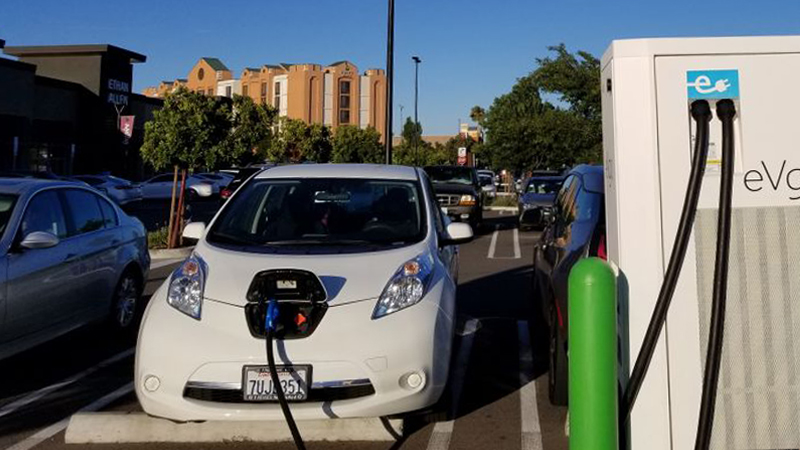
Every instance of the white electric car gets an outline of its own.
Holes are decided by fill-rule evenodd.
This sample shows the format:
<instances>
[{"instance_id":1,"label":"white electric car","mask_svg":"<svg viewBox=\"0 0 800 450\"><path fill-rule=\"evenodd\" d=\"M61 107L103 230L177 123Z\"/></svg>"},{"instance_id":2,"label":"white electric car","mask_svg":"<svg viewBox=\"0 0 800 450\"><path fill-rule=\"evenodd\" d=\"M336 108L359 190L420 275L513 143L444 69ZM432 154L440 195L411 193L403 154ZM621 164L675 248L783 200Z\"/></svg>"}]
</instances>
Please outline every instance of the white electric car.
<instances>
[{"instance_id":1,"label":"white electric car","mask_svg":"<svg viewBox=\"0 0 800 450\"><path fill-rule=\"evenodd\" d=\"M473 239L469 224L451 223L442 214L427 176L421 169L398 166L364 165L293 165L268 169L251 178L223 207L207 228L198 222L187 225L184 236L199 240L193 254L172 274L152 297L142 323L136 355L135 386L140 403L148 414L178 421L221 420L283 420L266 361L265 318L266 303L276 298L279 309L275 349L278 376L295 418L373 417L398 414L428 407L439 399L447 380L454 329L459 244Z\"/></svg>"}]
</instances>

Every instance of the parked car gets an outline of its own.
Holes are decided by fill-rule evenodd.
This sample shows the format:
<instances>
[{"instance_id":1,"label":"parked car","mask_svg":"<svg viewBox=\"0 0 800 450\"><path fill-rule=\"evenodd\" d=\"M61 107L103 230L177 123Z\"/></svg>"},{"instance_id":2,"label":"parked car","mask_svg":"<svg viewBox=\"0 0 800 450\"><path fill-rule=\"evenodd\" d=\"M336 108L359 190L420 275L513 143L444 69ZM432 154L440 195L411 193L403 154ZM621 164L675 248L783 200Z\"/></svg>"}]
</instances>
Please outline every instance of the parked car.
<instances>
[{"instance_id":1,"label":"parked car","mask_svg":"<svg viewBox=\"0 0 800 450\"><path fill-rule=\"evenodd\" d=\"M279 299L277 350L281 357L281 376L298 407L292 408L295 419L392 415L426 408L439 400L447 381L454 330L458 259L457 244L471 240L473 231L465 223L446 224L428 178L422 169L402 166L309 164L284 166L260 172L223 206L209 226L191 222L184 231L184 237L199 240L192 256L177 269L153 295L143 319L136 355L135 386L140 403L147 414L179 421L210 420L283 420L271 383L258 383L266 370L264 317L267 298Z\"/></svg>"},{"instance_id":2,"label":"parked car","mask_svg":"<svg viewBox=\"0 0 800 450\"><path fill-rule=\"evenodd\" d=\"M141 183L142 194L144 199L152 200L153 199L170 199L172 195L173 183L174 174L161 174ZM186 193L191 200L197 197L211 197L214 193L214 181L203 179L192 175L187 178L186 187ZM181 180L179 176L178 189L180 189Z\"/></svg>"},{"instance_id":3,"label":"parked car","mask_svg":"<svg viewBox=\"0 0 800 450\"><path fill-rule=\"evenodd\" d=\"M260 167L248 167L239 169L228 184L220 190L220 197L222 201L225 201L232 196L245 181L262 170Z\"/></svg>"},{"instance_id":4,"label":"parked car","mask_svg":"<svg viewBox=\"0 0 800 450\"><path fill-rule=\"evenodd\" d=\"M494 179L491 175L485 174L478 172L479 182L481 186L482 194L487 198L495 198L497 194L497 187L495 186Z\"/></svg>"},{"instance_id":5,"label":"parked car","mask_svg":"<svg viewBox=\"0 0 800 450\"><path fill-rule=\"evenodd\" d=\"M4 315L0 315L0 359L8 357L92 322L107 320L119 330L135 329L141 308L140 296L150 265L145 227L139 221L128 216L116 205L93 189L69 182L27 179L0 179L0 279L4 288Z\"/></svg>"},{"instance_id":6,"label":"parked car","mask_svg":"<svg viewBox=\"0 0 800 450\"><path fill-rule=\"evenodd\" d=\"M85 183L102 192L119 205L126 205L133 202L142 200L142 187L129 181L109 174L102 174L100 175L76 175L71 178Z\"/></svg>"},{"instance_id":7,"label":"parked car","mask_svg":"<svg viewBox=\"0 0 800 450\"><path fill-rule=\"evenodd\" d=\"M199 179L212 181L214 184L214 193L218 193L231 182L235 175L229 173L220 171L221 172L208 172L200 173L192 175Z\"/></svg>"},{"instance_id":8,"label":"parked car","mask_svg":"<svg viewBox=\"0 0 800 450\"><path fill-rule=\"evenodd\" d=\"M558 405L567 405L568 360L567 356L568 316L568 277L571 269L580 259L590 256L606 257L603 167L598 166L580 165L570 171L556 197L552 218L542 234L540 241L534 247L533 294L541 300L541 306L550 326L550 349L549 396L552 403Z\"/></svg>"},{"instance_id":9,"label":"parked car","mask_svg":"<svg viewBox=\"0 0 800 450\"><path fill-rule=\"evenodd\" d=\"M447 215L455 221L462 221L469 222L473 229L477 230L482 222L483 203L480 186L476 170L472 167L462 166L429 166L424 169L432 181L438 202Z\"/></svg>"},{"instance_id":10,"label":"parked car","mask_svg":"<svg viewBox=\"0 0 800 450\"><path fill-rule=\"evenodd\" d=\"M547 217L551 214L554 201L557 193L560 188L564 178L560 176L534 176L527 179L525 186L518 198L519 224L519 229L538 228L543 228Z\"/></svg>"},{"instance_id":11,"label":"parked car","mask_svg":"<svg viewBox=\"0 0 800 450\"><path fill-rule=\"evenodd\" d=\"M492 181L495 186L499 185L499 179L498 175L496 175L494 171L486 169L481 169L483 170L477 170L478 177L483 176L487 176L491 177Z\"/></svg>"}]
</instances>

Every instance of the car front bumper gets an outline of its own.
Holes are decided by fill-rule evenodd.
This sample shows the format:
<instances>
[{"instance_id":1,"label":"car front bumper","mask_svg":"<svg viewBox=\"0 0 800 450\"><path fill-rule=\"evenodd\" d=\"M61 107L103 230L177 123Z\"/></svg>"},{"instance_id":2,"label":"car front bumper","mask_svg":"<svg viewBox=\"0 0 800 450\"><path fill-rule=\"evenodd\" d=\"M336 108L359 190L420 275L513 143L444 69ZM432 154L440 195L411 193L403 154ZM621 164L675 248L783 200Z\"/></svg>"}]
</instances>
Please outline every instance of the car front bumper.
<instances>
[{"instance_id":1,"label":"car front bumper","mask_svg":"<svg viewBox=\"0 0 800 450\"><path fill-rule=\"evenodd\" d=\"M386 416L423 409L435 403L441 395L447 380L454 327L454 288L440 278L420 303L376 320L370 319L377 299L330 307L317 329L308 338L275 342L276 364L311 365L309 401L291 403L292 414L298 419L312 419ZM246 403L241 401L242 370L244 365L266 365L265 340L251 337L242 307L204 299L202 320L198 321L182 314L167 304L164 285L153 296L142 324L136 354L135 389L142 407L148 414L179 421L220 420L284 420L278 403ZM425 381L416 390L403 385L403 378L414 372L421 374ZM152 376L158 377L159 385L155 390L145 388L145 381Z\"/></svg>"},{"instance_id":2,"label":"car front bumper","mask_svg":"<svg viewBox=\"0 0 800 450\"><path fill-rule=\"evenodd\" d=\"M475 206L449 206L447 207L443 207L448 217L455 221L465 222L469 221L470 222L474 221L478 219L480 210Z\"/></svg>"}]
</instances>

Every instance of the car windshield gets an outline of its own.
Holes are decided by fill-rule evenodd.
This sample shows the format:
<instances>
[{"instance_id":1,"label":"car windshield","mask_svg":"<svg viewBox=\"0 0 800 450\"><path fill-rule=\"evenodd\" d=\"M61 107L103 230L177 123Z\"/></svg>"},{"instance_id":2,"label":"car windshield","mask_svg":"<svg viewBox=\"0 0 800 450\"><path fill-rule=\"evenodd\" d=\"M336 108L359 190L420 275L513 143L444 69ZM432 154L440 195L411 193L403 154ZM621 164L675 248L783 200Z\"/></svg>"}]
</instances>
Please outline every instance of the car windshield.
<instances>
[{"instance_id":1,"label":"car windshield","mask_svg":"<svg viewBox=\"0 0 800 450\"><path fill-rule=\"evenodd\" d=\"M248 246L291 246L391 245L416 242L424 238L423 215L418 185L414 182L390 180L360 179L260 179L248 184L221 213L206 238L212 243Z\"/></svg>"},{"instance_id":2,"label":"car windshield","mask_svg":"<svg viewBox=\"0 0 800 450\"><path fill-rule=\"evenodd\" d=\"M479 175L479 179L481 186L489 186L493 185L493 180L491 176L485 175Z\"/></svg>"},{"instance_id":3,"label":"car windshield","mask_svg":"<svg viewBox=\"0 0 800 450\"><path fill-rule=\"evenodd\" d=\"M439 183L466 184L468 185L474 182L472 170L468 168L456 167L428 167L424 169L431 179L433 183Z\"/></svg>"},{"instance_id":4,"label":"car windshield","mask_svg":"<svg viewBox=\"0 0 800 450\"><path fill-rule=\"evenodd\" d=\"M554 180L547 180L533 179L529 181L527 186L526 193L545 194L555 194L559 190L561 182Z\"/></svg>"},{"instance_id":5,"label":"car windshield","mask_svg":"<svg viewBox=\"0 0 800 450\"><path fill-rule=\"evenodd\" d=\"M8 194L0 194L0 237L4 234L13 211L13 209L17 199L17 196Z\"/></svg>"}]
</instances>

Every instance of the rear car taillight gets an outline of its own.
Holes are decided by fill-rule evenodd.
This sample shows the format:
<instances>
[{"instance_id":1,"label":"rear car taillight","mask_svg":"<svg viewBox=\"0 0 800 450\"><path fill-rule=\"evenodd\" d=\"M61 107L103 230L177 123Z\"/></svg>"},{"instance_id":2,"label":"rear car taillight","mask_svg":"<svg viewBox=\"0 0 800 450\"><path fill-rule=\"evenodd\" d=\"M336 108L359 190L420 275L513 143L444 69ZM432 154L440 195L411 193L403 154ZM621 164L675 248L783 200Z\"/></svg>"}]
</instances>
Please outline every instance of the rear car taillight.
<instances>
[{"instance_id":1,"label":"rear car taillight","mask_svg":"<svg viewBox=\"0 0 800 450\"><path fill-rule=\"evenodd\" d=\"M607 261L606 237L605 232L604 231L598 239L598 243L596 252L596 256L602 259Z\"/></svg>"},{"instance_id":2,"label":"rear car taillight","mask_svg":"<svg viewBox=\"0 0 800 450\"><path fill-rule=\"evenodd\" d=\"M232 194L232 190L227 188L223 188L220 192L220 194L221 198L226 199L228 199Z\"/></svg>"}]
</instances>

